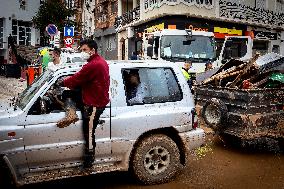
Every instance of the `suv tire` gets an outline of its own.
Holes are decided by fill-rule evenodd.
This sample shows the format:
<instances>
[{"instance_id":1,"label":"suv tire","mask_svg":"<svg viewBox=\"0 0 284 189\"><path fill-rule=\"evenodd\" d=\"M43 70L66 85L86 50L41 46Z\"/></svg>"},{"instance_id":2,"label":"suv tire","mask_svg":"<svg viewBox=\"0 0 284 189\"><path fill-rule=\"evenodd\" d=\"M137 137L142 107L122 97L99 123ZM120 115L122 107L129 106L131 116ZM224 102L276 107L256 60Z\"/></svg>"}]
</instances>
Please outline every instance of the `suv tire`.
<instances>
[{"instance_id":1,"label":"suv tire","mask_svg":"<svg viewBox=\"0 0 284 189\"><path fill-rule=\"evenodd\" d=\"M140 181L145 184L158 184L168 182L175 177L180 168L180 153L178 148L176 144L172 139L165 135L161 134L156 134L145 138L138 143L137 147L134 152L132 160L132 167L135 177Z\"/></svg>"}]
</instances>

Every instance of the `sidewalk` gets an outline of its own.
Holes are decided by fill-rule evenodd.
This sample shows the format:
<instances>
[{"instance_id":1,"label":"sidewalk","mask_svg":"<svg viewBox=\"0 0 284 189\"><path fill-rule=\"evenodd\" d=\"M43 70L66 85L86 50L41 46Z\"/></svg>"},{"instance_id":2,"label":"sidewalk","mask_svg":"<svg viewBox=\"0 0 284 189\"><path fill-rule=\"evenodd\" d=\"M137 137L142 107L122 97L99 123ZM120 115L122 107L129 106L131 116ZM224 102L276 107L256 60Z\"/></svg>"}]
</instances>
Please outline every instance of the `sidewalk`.
<instances>
[{"instance_id":1,"label":"sidewalk","mask_svg":"<svg viewBox=\"0 0 284 189\"><path fill-rule=\"evenodd\" d=\"M18 79L12 78L8 78L1 76L0 77L0 103L4 102L8 102L10 98L18 96L18 93L21 93L26 87L26 81L22 81L22 82Z\"/></svg>"}]
</instances>

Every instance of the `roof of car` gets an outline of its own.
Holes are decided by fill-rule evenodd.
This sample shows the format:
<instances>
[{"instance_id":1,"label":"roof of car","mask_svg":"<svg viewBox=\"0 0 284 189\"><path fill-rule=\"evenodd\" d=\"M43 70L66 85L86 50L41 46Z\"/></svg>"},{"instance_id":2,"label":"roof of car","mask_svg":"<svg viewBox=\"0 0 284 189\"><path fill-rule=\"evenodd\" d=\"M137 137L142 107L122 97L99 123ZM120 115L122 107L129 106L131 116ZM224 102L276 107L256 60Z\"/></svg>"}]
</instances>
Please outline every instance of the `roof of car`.
<instances>
[{"instance_id":1,"label":"roof of car","mask_svg":"<svg viewBox=\"0 0 284 189\"><path fill-rule=\"evenodd\" d=\"M107 62L109 65L113 65L115 67L121 67L121 68L125 67L129 68L134 67L174 67L179 65L168 61L158 60L107 60ZM57 70L66 70L75 71L81 68L85 63L71 63L67 64L64 64L59 66Z\"/></svg>"}]
</instances>

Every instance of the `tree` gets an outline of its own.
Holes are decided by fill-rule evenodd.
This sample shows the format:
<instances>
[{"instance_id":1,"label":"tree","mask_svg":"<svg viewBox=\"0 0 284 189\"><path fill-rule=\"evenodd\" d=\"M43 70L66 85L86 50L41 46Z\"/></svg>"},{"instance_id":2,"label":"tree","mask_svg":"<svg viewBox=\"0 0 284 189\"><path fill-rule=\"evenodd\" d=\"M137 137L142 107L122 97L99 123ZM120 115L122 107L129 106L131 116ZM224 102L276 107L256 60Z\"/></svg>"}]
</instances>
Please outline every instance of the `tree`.
<instances>
[{"instance_id":1,"label":"tree","mask_svg":"<svg viewBox=\"0 0 284 189\"><path fill-rule=\"evenodd\" d=\"M33 22L36 28L40 30L41 38L41 45L46 45L46 37L44 37L46 26L49 24L54 24L57 26L58 30L63 31L64 26L67 25L75 25L74 21L68 19L68 17L70 17L74 15L76 11L77 10L73 9L67 8L66 4L61 1L57 0L46 0L48 1L44 1L42 5L40 6L39 10L36 14L32 19Z\"/></svg>"}]
</instances>

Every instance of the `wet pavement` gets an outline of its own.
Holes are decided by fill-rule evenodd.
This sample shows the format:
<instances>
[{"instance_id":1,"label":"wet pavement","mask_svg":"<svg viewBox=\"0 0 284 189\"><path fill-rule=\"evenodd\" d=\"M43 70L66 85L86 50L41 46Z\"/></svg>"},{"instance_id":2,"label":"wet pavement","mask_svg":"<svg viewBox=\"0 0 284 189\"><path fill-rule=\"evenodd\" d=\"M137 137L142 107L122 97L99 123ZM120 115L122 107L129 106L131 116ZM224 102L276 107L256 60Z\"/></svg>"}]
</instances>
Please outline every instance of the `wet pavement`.
<instances>
[{"instance_id":1,"label":"wet pavement","mask_svg":"<svg viewBox=\"0 0 284 189\"><path fill-rule=\"evenodd\" d=\"M261 189L279 189L284 188L284 154L278 152L266 150L258 151L250 149L245 149L237 147L233 147L226 145L215 136L213 142L209 143L211 149L201 158L196 158L199 156L192 156L188 168L184 169L174 181L161 185L145 186L137 183L130 173L124 172L119 172L88 176L49 182L45 183L28 185L20 188L21 189L58 189L56 188L65 189L78 188L82 187L82 184L94 187L91 188L102 189L110 188L119 189L135 189L139 188L150 189L171 189L175 188L206 189L217 189L221 188L228 189L250 188Z\"/></svg>"},{"instance_id":2,"label":"wet pavement","mask_svg":"<svg viewBox=\"0 0 284 189\"><path fill-rule=\"evenodd\" d=\"M8 78L1 76L0 77L0 103L10 102L9 101L8 99L18 96L18 93L20 93L25 89L27 85L26 86L26 81L22 81L19 79L12 78Z\"/></svg>"}]
</instances>

